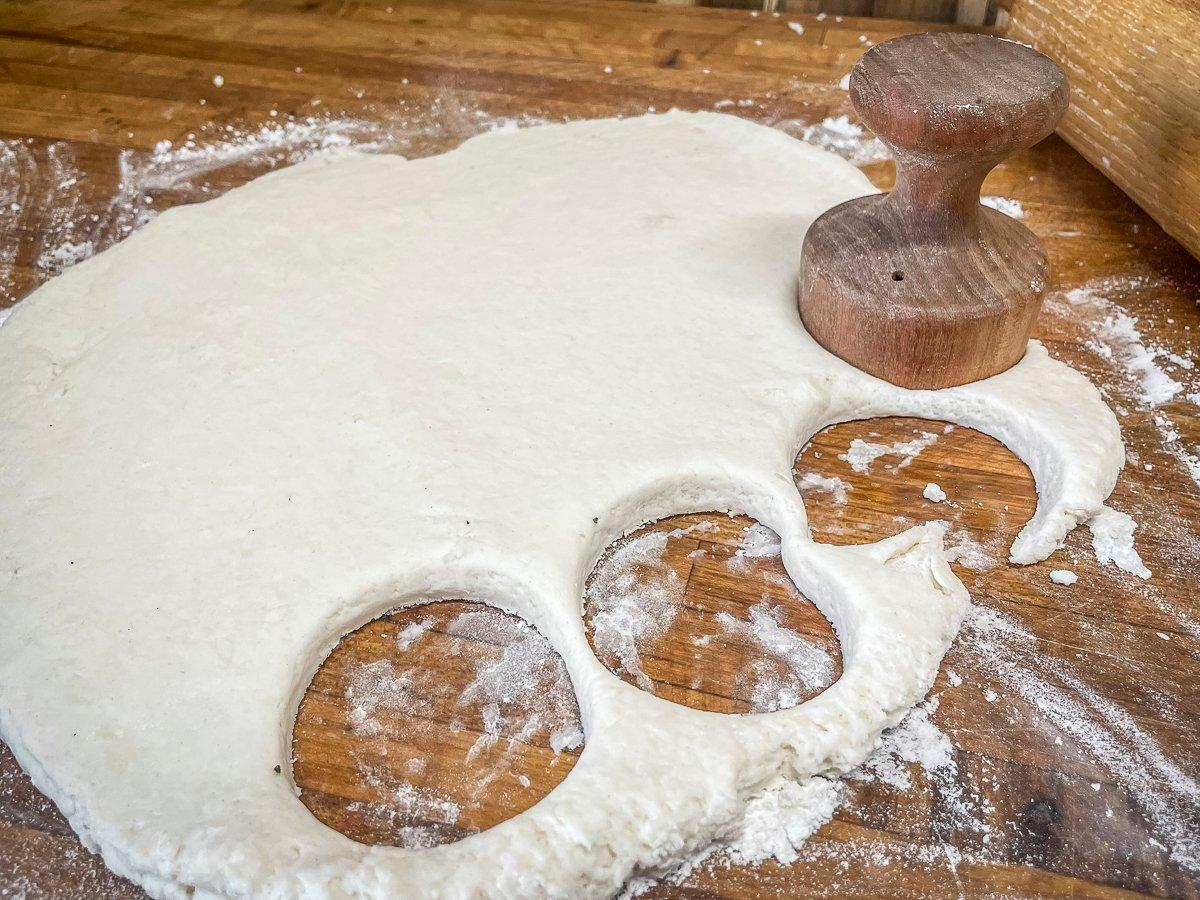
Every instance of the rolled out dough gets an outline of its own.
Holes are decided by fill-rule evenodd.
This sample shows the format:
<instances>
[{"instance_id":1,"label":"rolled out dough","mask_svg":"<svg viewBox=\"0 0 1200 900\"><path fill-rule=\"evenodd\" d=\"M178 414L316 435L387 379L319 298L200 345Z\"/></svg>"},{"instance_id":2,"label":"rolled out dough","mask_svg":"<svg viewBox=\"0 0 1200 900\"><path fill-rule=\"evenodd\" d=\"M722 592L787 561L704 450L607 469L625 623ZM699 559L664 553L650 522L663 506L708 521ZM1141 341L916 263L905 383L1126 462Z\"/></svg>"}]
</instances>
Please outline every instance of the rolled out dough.
<instances>
[{"instance_id":1,"label":"rolled out dough","mask_svg":"<svg viewBox=\"0 0 1200 900\"><path fill-rule=\"evenodd\" d=\"M1016 563L1044 559L1074 525L1101 509L1123 459L1117 423L1091 384L1034 343L1016 368L981 383L938 392L906 392L843 365L807 337L793 305L802 232L823 209L872 189L850 164L770 129L716 114L678 114L594 121L483 135L436 159L349 155L308 161L201 205L171 210L119 245L54 279L19 306L0 331L0 736L89 846L156 896L599 896L712 840L772 778L844 773L926 692L968 602L944 560L937 526L918 527L870 546L834 547L813 543L790 471L797 449L828 423L892 413L946 419L996 435L1031 466L1041 492L1037 513L1012 547ZM319 823L296 798L288 773L290 729L300 694L339 636L395 606L450 596L487 601L524 616L562 653L581 703L588 745L566 781L527 813L459 843L420 851L360 845ZM845 675L818 697L792 710L725 717L676 706L620 682L590 652L581 621L582 583L605 545L641 523L673 513L715 509L748 513L781 534L786 570L838 628Z\"/></svg>"}]
</instances>

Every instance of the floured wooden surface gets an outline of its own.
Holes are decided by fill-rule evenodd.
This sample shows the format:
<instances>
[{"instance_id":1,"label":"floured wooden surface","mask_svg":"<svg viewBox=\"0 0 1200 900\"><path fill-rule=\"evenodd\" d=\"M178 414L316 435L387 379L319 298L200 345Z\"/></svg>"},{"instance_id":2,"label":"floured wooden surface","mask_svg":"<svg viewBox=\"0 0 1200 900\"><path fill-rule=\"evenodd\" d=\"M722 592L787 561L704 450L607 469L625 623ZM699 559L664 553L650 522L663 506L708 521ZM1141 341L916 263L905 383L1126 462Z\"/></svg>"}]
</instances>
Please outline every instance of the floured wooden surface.
<instances>
[{"instance_id":1,"label":"floured wooden surface","mask_svg":"<svg viewBox=\"0 0 1200 900\"><path fill-rule=\"evenodd\" d=\"M1196 489L1186 471L1197 441L1194 372L1183 364L1195 328L1195 267L1141 216L1056 141L993 174L986 191L1022 202L1027 222L1046 240L1064 288L1085 291L1104 302L1071 303L1066 292L1050 301L1040 329L1053 351L1104 385L1119 413L1131 458L1113 503L1140 521L1137 544L1153 576L1148 582L1092 563L1085 534L1077 532L1067 551L1075 557L1025 571L998 565L977 576L960 565L957 571L978 597L984 577L991 584L982 600L1038 635L1040 648L1066 658L1085 684L1129 713L1167 759L1184 768L1197 754L1185 688L1195 676L1195 610L1187 581L1195 565ZM997 818L993 833L1005 849L980 855L974 839L945 816L936 767L928 788L919 766L907 766L917 788L906 793L870 786L808 845L811 851L789 869L768 865L697 874L707 888L734 896L769 890L794 893L796 883L872 893L992 890L1001 884L1026 893L1076 890L1080 883L1008 866L1018 861L1067 876L1162 894L1184 893L1189 878L1151 842L1167 843L1147 820L1143 789L1088 735L1113 733L1113 711L1084 710L1101 730L1067 729L1031 719L1030 692L995 675L986 689L951 652L931 721L949 737L960 774L982 766L1005 789L992 798ZM902 527L891 516L945 518L985 549L996 534L1025 520L1013 498L1030 496L1024 477L1004 452L984 441L939 458L953 436L941 437L901 471L887 471L899 458L882 456L863 474L837 458L855 437L883 445L909 441L935 426L873 424L874 438L857 426L838 426L839 445L820 475L849 483L846 506L829 508L829 530L821 531L821 492L805 494L818 536L841 541L858 531L877 539ZM10 787L9 809L17 809L0 853L26 885L48 884L85 864L50 854L57 841L71 845L51 816ZM68 259L78 238L32 216L22 220L16 295L42 277L35 261L49 250ZM78 212L103 216L115 181L114 150L75 144L83 173ZM1145 394L1140 344L1182 389L1166 400ZM249 175L247 170L216 170L161 204L205 195ZM981 731L976 724L998 705L1012 707L1002 731ZM778 100L762 98L736 112L782 117ZM1065 566L1081 576L1071 588L1049 583L1048 570ZM961 510L920 497L929 482L937 483ZM1129 735L1116 734L1122 759L1155 759L1130 753ZM971 853L956 868L942 844ZM651 84L658 74L649 66L636 69L636 77ZM1119 311L1138 318L1134 341ZM452 141L463 117L456 114L443 139ZM1060 673L1033 672L1032 677L1061 684ZM69 175L55 182L41 174L45 190L57 190ZM738 83L726 95L740 100L750 94ZM741 529L722 538L735 553ZM580 104L593 103L587 86L578 87ZM29 152L49 157L46 145L35 142ZM979 502L982 522L965 518ZM886 166L869 170L885 184ZM710 590L729 590L721 576ZM950 669L963 683L950 684Z\"/></svg>"}]
</instances>

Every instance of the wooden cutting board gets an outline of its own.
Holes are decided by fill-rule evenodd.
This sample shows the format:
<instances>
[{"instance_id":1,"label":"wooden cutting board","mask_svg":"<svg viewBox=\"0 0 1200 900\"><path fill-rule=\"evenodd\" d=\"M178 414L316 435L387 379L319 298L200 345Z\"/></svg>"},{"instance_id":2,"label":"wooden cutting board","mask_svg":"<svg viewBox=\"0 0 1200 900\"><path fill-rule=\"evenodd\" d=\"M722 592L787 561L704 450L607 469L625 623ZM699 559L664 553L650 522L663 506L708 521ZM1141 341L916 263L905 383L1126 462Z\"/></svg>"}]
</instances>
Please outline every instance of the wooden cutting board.
<instances>
[{"instance_id":1,"label":"wooden cutting board","mask_svg":"<svg viewBox=\"0 0 1200 900\"><path fill-rule=\"evenodd\" d=\"M1130 459L1112 502L1140 522L1136 545L1154 576L1148 581L1097 563L1081 530L1049 562L1021 569L1004 564L1005 548L1032 512L1035 495L1027 469L997 442L968 429L900 418L828 428L798 455L796 467L817 539L838 543L873 541L917 522L943 518L966 563L954 564L984 616L950 651L925 711L934 733L944 735L951 755L934 766L899 762L890 777L847 781L845 803L790 865L712 863L677 884L651 888L653 897L1198 896L1195 871L1170 858L1179 827L1200 831L1200 811L1185 791L1200 772L1200 627L1194 575L1200 563L1200 489L1182 460L1200 444L1197 376L1183 367L1200 335L1200 266L1063 141L1053 137L996 169L984 193L1017 200L1050 255L1055 285L1036 335L1100 386L1120 417ZM440 152L501 117L563 119L680 108L719 109L793 131L851 111L840 80L867 45L923 26L885 20L766 14L605 2L229 0L213 2L0 2L0 202L0 306L14 303L68 262L115 240L150 212L213 195L287 160L295 150L351 134L412 155ZM576 752L534 721L571 721L578 713L543 649L530 657L548 686L524 720L515 712L501 741L483 741L485 701L462 696L481 670L533 635L493 613L490 627L465 635L450 624L470 608L443 604L388 616L349 636L319 671L300 708L294 772L305 802L322 820L360 840L396 843L415 826L435 840L456 839L528 808L567 775ZM723 614L741 619L765 599L786 612L785 626L837 654L836 638L818 612L790 587L776 556L745 556L749 522L716 514L662 522L650 530L672 532L663 552L631 571L643 588L670 583L678 615L642 658L653 690L678 702L736 714L755 702L744 674L764 656L751 640L701 641ZM142 897L81 847L60 814L32 788L7 751L0 751L0 896ZM441 689L422 716L377 701L364 728L362 678L382 662L393 671L419 669ZM1136 363L1138 349L1185 388L1159 406L1145 403ZM918 439L920 454L884 453L862 472L845 459L855 438L887 448ZM891 186L890 162L865 167L881 189ZM854 150L871 149L836 126L823 130ZM1049 581L1052 569L1072 570L1080 580L1069 588ZM187 137L220 153L181 155ZM997 634L995 613L1029 637ZM156 168L150 153L164 139L174 143ZM931 481L947 493L946 503L922 496ZM823 489L818 478L841 478L845 491Z\"/></svg>"}]
</instances>

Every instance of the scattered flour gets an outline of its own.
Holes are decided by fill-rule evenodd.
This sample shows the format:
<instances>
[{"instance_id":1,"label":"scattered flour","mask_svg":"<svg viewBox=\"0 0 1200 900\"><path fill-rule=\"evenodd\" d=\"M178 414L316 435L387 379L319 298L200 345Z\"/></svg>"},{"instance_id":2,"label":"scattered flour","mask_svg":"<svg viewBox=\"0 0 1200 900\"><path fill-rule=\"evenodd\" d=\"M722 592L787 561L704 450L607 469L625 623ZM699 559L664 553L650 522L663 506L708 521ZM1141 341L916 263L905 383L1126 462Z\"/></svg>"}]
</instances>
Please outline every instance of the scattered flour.
<instances>
[{"instance_id":1,"label":"scattered flour","mask_svg":"<svg viewBox=\"0 0 1200 900\"><path fill-rule=\"evenodd\" d=\"M1157 411L1153 415L1153 420L1163 440L1165 449L1177 458L1194 482L1200 486L1200 448L1194 447L1190 449L1184 445L1179 431L1167 416Z\"/></svg>"},{"instance_id":2,"label":"scattered flour","mask_svg":"<svg viewBox=\"0 0 1200 900\"><path fill-rule=\"evenodd\" d=\"M809 471L796 480L796 484L801 493L822 492L830 494L834 503L839 506L845 506L851 486L844 480L835 476L826 477Z\"/></svg>"},{"instance_id":3,"label":"scattered flour","mask_svg":"<svg viewBox=\"0 0 1200 900\"><path fill-rule=\"evenodd\" d=\"M798 130L803 140L835 153L852 163L860 166L890 158L890 154L885 145L876 137L864 137L864 128L850 121L847 115L829 117L816 124L797 127L796 123L780 123L776 126L790 133Z\"/></svg>"},{"instance_id":4,"label":"scattered flour","mask_svg":"<svg viewBox=\"0 0 1200 900\"><path fill-rule=\"evenodd\" d=\"M762 602L749 608L749 622L738 619L726 612L717 613L716 619L729 634L748 637L771 657L783 663L786 670L786 677L779 677L769 665L752 665L751 670L757 676L752 691L751 712L767 712L794 707L814 693L829 686L833 682L834 662L823 648L784 626L784 610L774 606L764 597Z\"/></svg>"},{"instance_id":5,"label":"scattered flour","mask_svg":"<svg viewBox=\"0 0 1200 900\"><path fill-rule=\"evenodd\" d=\"M1200 486L1200 449L1187 444L1168 414L1158 407L1168 403L1186 403L1200 407L1200 368L1190 347L1180 352L1146 342L1138 327L1138 321L1113 299L1159 284L1151 279L1135 276L1093 279L1078 287L1047 297L1046 309L1065 319L1083 319L1090 333L1085 346L1111 366L1122 377L1125 387L1121 398L1148 413L1159 433L1164 450L1176 458L1195 483Z\"/></svg>"},{"instance_id":6,"label":"scattered flour","mask_svg":"<svg viewBox=\"0 0 1200 900\"><path fill-rule=\"evenodd\" d=\"M460 703L477 703L483 707L485 731L468 756L468 762L483 748L505 737L510 751L519 743L544 730L548 730L550 747L557 753L582 747L584 736L575 713L575 697L565 665L546 639L530 625L513 616L500 616L490 609L463 612L448 624L447 634L502 646L500 657L492 662L479 658L474 679L463 692Z\"/></svg>"},{"instance_id":7,"label":"scattered flour","mask_svg":"<svg viewBox=\"0 0 1200 900\"><path fill-rule=\"evenodd\" d=\"M1171 760L1130 714L1083 681L1068 664L1047 654L1032 633L1007 615L976 606L964 624L957 646L982 671L1001 680L1031 705L1048 724L1074 739L1080 749L1105 770L1130 794L1163 842L1163 849L1174 862L1194 873L1200 873L1200 784Z\"/></svg>"},{"instance_id":8,"label":"scattered flour","mask_svg":"<svg viewBox=\"0 0 1200 900\"><path fill-rule=\"evenodd\" d=\"M1141 400L1148 406L1156 406L1170 401L1183 390L1183 385L1166 372L1159 363L1160 359L1172 359L1162 348L1151 348L1144 343L1137 327L1137 319L1120 310L1116 310L1104 318L1094 332L1095 336L1090 346L1098 354L1123 366L1127 374L1138 382L1141 388ZM1068 292L1068 302L1074 302L1076 291Z\"/></svg>"},{"instance_id":9,"label":"scattered flour","mask_svg":"<svg viewBox=\"0 0 1200 900\"><path fill-rule=\"evenodd\" d=\"M427 849L445 842L445 826L455 826L462 812L461 806L433 790L416 787L407 783L383 784L378 777L359 766L365 781L382 800L374 802L356 801L347 805L348 811L364 815L374 827L388 829L393 844L408 849Z\"/></svg>"},{"instance_id":10,"label":"scattered flour","mask_svg":"<svg viewBox=\"0 0 1200 900\"><path fill-rule=\"evenodd\" d=\"M995 813L994 805L980 792L979 785L962 783L953 745L949 737L931 720L941 701L934 695L914 708L898 726L885 733L878 748L860 767L849 775L851 779L877 781L902 790L913 788L912 775L915 768L937 793L939 805L939 828L976 834L985 847L992 839L992 830L989 824Z\"/></svg>"},{"instance_id":11,"label":"scattered flour","mask_svg":"<svg viewBox=\"0 0 1200 900\"><path fill-rule=\"evenodd\" d=\"M953 748L949 739L929 718L937 710L938 700L933 698L913 708L899 725L887 732L877 750L855 771L849 777L859 779L875 780L903 790L908 790L913 786L908 765L915 762L929 774L944 770L956 772Z\"/></svg>"},{"instance_id":12,"label":"scattered flour","mask_svg":"<svg viewBox=\"0 0 1200 900\"><path fill-rule=\"evenodd\" d=\"M1020 219L1024 217L1024 213L1022 205L1020 201L1015 199L998 196L986 196L981 196L980 201L983 205L996 210L1016 219Z\"/></svg>"},{"instance_id":13,"label":"scattered flour","mask_svg":"<svg viewBox=\"0 0 1200 900\"><path fill-rule=\"evenodd\" d=\"M839 454L838 458L848 463L855 472L868 473L873 463L883 456L896 455L901 457L900 461L893 467L893 471L907 467L923 450L937 442L939 436L931 432L920 432L919 436L911 440L888 445L868 442L858 438L852 440L846 453Z\"/></svg>"},{"instance_id":14,"label":"scattered flour","mask_svg":"<svg viewBox=\"0 0 1200 900\"><path fill-rule=\"evenodd\" d=\"M357 665L351 674L345 695L349 703L349 723L353 733L373 738L396 729L380 716L385 711L412 719L435 719L449 709L480 711L484 729L465 759L470 764L485 748L498 747L479 771L470 773L471 793L458 798L472 806L495 780L510 776L527 789L533 783L513 768L515 754L521 744L544 734L554 753L580 748L584 739L575 705L575 698L564 663L539 632L520 619L483 606L457 614L446 626L446 635L471 641L470 658L476 668L472 680L461 692L422 665L406 665L403 655L397 660L379 659ZM347 808L362 815L376 828L386 830L391 843L410 848L431 847L462 836L461 828L452 828L465 807L434 790L397 779L390 769L370 761L356 749L353 754L364 784L374 793L374 799L350 804ZM401 628L396 637L396 649L402 653L418 645L431 631L436 619L428 615ZM406 771L415 777L425 771L425 760L415 757L407 761ZM478 645L488 645L494 652L479 653ZM466 644L450 652L468 652Z\"/></svg>"},{"instance_id":15,"label":"scattered flour","mask_svg":"<svg viewBox=\"0 0 1200 900\"><path fill-rule=\"evenodd\" d=\"M754 523L743 530L739 540L739 545L734 555L727 562L728 567L737 571L746 571L750 566L750 560L779 556L781 552L780 536L772 530L758 523Z\"/></svg>"},{"instance_id":16,"label":"scattered flour","mask_svg":"<svg viewBox=\"0 0 1200 900\"><path fill-rule=\"evenodd\" d=\"M683 582L662 558L671 539L692 533L715 530L715 525L703 523L685 529L648 533L625 541L600 561L585 592L586 611L590 620L594 645L601 656L617 660L620 670L632 675L642 688L653 692L654 684L641 667L641 657L672 624L683 599ZM764 595L760 603L750 606L745 619L721 611L713 617L721 631L692 637L695 646L708 646L714 639L741 638L762 651L737 674L739 682L748 689L750 712L765 712L794 707L833 682L836 663L824 648L785 626L787 612ZM750 570L755 560L778 558L781 552L780 539L774 531L756 522L743 529L736 552L726 560L726 567L738 573ZM794 597L801 599L788 578L778 578Z\"/></svg>"},{"instance_id":17,"label":"scattered flour","mask_svg":"<svg viewBox=\"0 0 1200 900\"><path fill-rule=\"evenodd\" d=\"M663 565L663 555L670 539L698 531L712 531L716 526L699 525L670 532L650 532L624 541L599 561L585 590L585 608L590 618L594 647L600 656L616 659L620 670L634 677L640 687L651 692L654 684L642 669L639 648L654 641L667 630L675 619L685 586L674 571Z\"/></svg>"},{"instance_id":18,"label":"scattered flour","mask_svg":"<svg viewBox=\"0 0 1200 900\"><path fill-rule=\"evenodd\" d=\"M1180 609L1150 585L1144 585L1141 595L1150 602L1162 612L1171 618L1182 631L1200 641L1200 621L1188 613Z\"/></svg>"},{"instance_id":19,"label":"scattered flour","mask_svg":"<svg viewBox=\"0 0 1200 900\"><path fill-rule=\"evenodd\" d=\"M984 571L997 565L997 559L986 546L976 541L966 532L960 531L950 533L951 541L945 547L945 555L948 562L957 563L973 571ZM948 523L942 521L943 526L949 528Z\"/></svg>"}]
</instances>

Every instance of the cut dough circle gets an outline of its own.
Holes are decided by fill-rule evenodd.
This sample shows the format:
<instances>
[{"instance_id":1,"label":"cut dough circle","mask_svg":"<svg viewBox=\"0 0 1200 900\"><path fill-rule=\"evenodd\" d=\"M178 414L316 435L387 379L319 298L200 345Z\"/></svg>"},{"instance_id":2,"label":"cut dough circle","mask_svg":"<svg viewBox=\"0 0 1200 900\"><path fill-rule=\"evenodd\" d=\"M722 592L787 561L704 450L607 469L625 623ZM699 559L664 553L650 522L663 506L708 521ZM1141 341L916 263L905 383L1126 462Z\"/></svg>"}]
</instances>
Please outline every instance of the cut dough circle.
<instances>
[{"instance_id":1,"label":"cut dough circle","mask_svg":"<svg viewBox=\"0 0 1200 900\"><path fill-rule=\"evenodd\" d=\"M797 450L822 426L891 413L948 419L996 435L1032 467L1041 495L1037 512L1012 549L1014 562L1045 558L1075 524L1100 510L1124 458L1115 419L1090 384L1035 343L1016 367L987 381L939 392L906 392L842 364L808 338L794 309L799 246L805 229L824 209L873 189L852 165L771 129L723 115L677 113L490 133L429 160L352 154L314 159L197 206L171 209L125 241L43 286L0 329L0 737L110 867L160 896L602 896L709 843L771 778L840 774L857 764L928 688L969 602L944 560L938 526L918 527L876 544L838 548L812 542L790 468ZM565 782L528 812L457 843L420 851L359 845L311 817L287 776L291 726L301 690L339 636L397 605L449 597L490 601L534 623L563 657L582 705L587 747ZM836 625L845 658L842 679L801 707L765 715L723 716L679 707L624 684L593 657L584 632L580 602L585 576L608 542L651 519L707 508L747 513L780 533L788 574Z\"/></svg>"}]
</instances>

